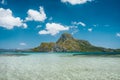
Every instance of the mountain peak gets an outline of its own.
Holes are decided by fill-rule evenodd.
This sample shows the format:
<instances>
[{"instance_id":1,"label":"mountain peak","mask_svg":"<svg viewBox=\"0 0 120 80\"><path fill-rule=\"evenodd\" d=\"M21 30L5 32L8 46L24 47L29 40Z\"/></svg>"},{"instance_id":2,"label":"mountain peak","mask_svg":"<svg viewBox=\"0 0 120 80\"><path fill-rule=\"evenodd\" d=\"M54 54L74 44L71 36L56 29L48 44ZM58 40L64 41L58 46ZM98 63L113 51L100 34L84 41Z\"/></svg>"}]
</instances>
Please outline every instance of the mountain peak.
<instances>
[{"instance_id":1,"label":"mountain peak","mask_svg":"<svg viewBox=\"0 0 120 80\"><path fill-rule=\"evenodd\" d=\"M74 39L72 35L68 33L63 33L57 42L61 42L60 41L64 42L66 40Z\"/></svg>"},{"instance_id":2,"label":"mountain peak","mask_svg":"<svg viewBox=\"0 0 120 80\"><path fill-rule=\"evenodd\" d=\"M52 42L50 43L41 43L41 45L33 49L33 51L48 52L52 52L50 51L55 52L119 52L120 50L110 49L99 47L94 46L87 41L85 40L80 40L73 38L73 36L71 34L67 33L63 33L57 42L53 43Z\"/></svg>"}]
</instances>

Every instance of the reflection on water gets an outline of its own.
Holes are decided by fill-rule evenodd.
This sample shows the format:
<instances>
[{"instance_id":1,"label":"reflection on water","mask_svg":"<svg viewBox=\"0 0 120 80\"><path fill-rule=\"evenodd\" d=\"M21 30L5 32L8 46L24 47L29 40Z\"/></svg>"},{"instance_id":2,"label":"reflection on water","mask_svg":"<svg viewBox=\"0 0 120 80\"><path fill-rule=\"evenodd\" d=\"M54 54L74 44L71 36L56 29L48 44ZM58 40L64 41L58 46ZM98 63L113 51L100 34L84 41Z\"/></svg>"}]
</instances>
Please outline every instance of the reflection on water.
<instances>
[{"instance_id":1,"label":"reflection on water","mask_svg":"<svg viewBox=\"0 0 120 80\"><path fill-rule=\"evenodd\" d=\"M0 56L0 80L120 80L120 55L109 55L105 56L83 55L77 55L73 56L73 54L47 54L43 53L45 54L37 54L25 55L27 56L21 55L9 56L4 55Z\"/></svg>"}]
</instances>

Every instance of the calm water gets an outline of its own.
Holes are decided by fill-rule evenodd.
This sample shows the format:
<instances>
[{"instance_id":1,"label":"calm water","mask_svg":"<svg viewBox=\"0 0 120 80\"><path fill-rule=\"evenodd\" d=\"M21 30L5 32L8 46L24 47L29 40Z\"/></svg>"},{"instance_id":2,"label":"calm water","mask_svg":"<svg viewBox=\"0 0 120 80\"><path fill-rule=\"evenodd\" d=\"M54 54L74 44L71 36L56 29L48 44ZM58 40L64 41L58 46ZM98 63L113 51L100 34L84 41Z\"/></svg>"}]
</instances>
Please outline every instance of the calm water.
<instances>
[{"instance_id":1,"label":"calm water","mask_svg":"<svg viewBox=\"0 0 120 80\"><path fill-rule=\"evenodd\" d=\"M30 53L30 56L29 53L12 53L6 52L8 53L0 53L0 80L120 80L120 56L119 54L115 55L74 55L70 53L63 54L49 53ZM81 54L83 53L78 53ZM11 54L13 55L10 55ZM18 54L20 55L17 55Z\"/></svg>"}]
</instances>

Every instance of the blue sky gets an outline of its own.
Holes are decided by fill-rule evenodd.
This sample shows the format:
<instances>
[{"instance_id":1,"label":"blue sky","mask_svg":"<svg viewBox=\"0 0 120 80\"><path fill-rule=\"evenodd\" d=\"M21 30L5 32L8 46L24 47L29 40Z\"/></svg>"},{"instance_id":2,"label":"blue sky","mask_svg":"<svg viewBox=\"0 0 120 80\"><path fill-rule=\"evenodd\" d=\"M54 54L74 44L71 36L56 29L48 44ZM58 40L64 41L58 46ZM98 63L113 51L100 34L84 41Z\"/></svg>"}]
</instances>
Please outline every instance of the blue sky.
<instances>
[{"instance_id":1,"label":"blue sky","mask_svg":"<svg viewBox=\"0 0 120 80\"><path fill-rule=\"evenodd\" d=\"M120 0L18 0L0 0L0 48L11 49L16 49L14 48L21 49L32 48L38 46L42 42L54 42L59 38L62 33L67 32L71 33L75 38L87 40L92 44L96 46L99 46L109 48L120 48Z\"/></svg>"}]
</instances>

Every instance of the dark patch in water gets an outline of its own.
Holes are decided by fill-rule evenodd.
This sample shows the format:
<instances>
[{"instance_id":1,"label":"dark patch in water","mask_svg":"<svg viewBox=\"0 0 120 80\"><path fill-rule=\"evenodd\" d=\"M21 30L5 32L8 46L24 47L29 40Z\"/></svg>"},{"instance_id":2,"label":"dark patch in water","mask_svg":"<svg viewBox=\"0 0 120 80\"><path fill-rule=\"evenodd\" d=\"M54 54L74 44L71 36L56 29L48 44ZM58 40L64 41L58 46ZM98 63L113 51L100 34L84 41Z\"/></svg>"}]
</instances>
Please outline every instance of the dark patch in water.
<instances>
[{"instance_id":1,"label":"dark patch in water","mask_svg":"<svg viewBox=\"0 0 120 80\"><path fill-rule=\"evenodd\" d=\"M71 56L83 56L81 55L86 56L90 56L103 57L119 57L120 59L120 53L96 53L98 54L94 53L85 53L81 54L74 54Z\"/></svg>"}]
</instances>

